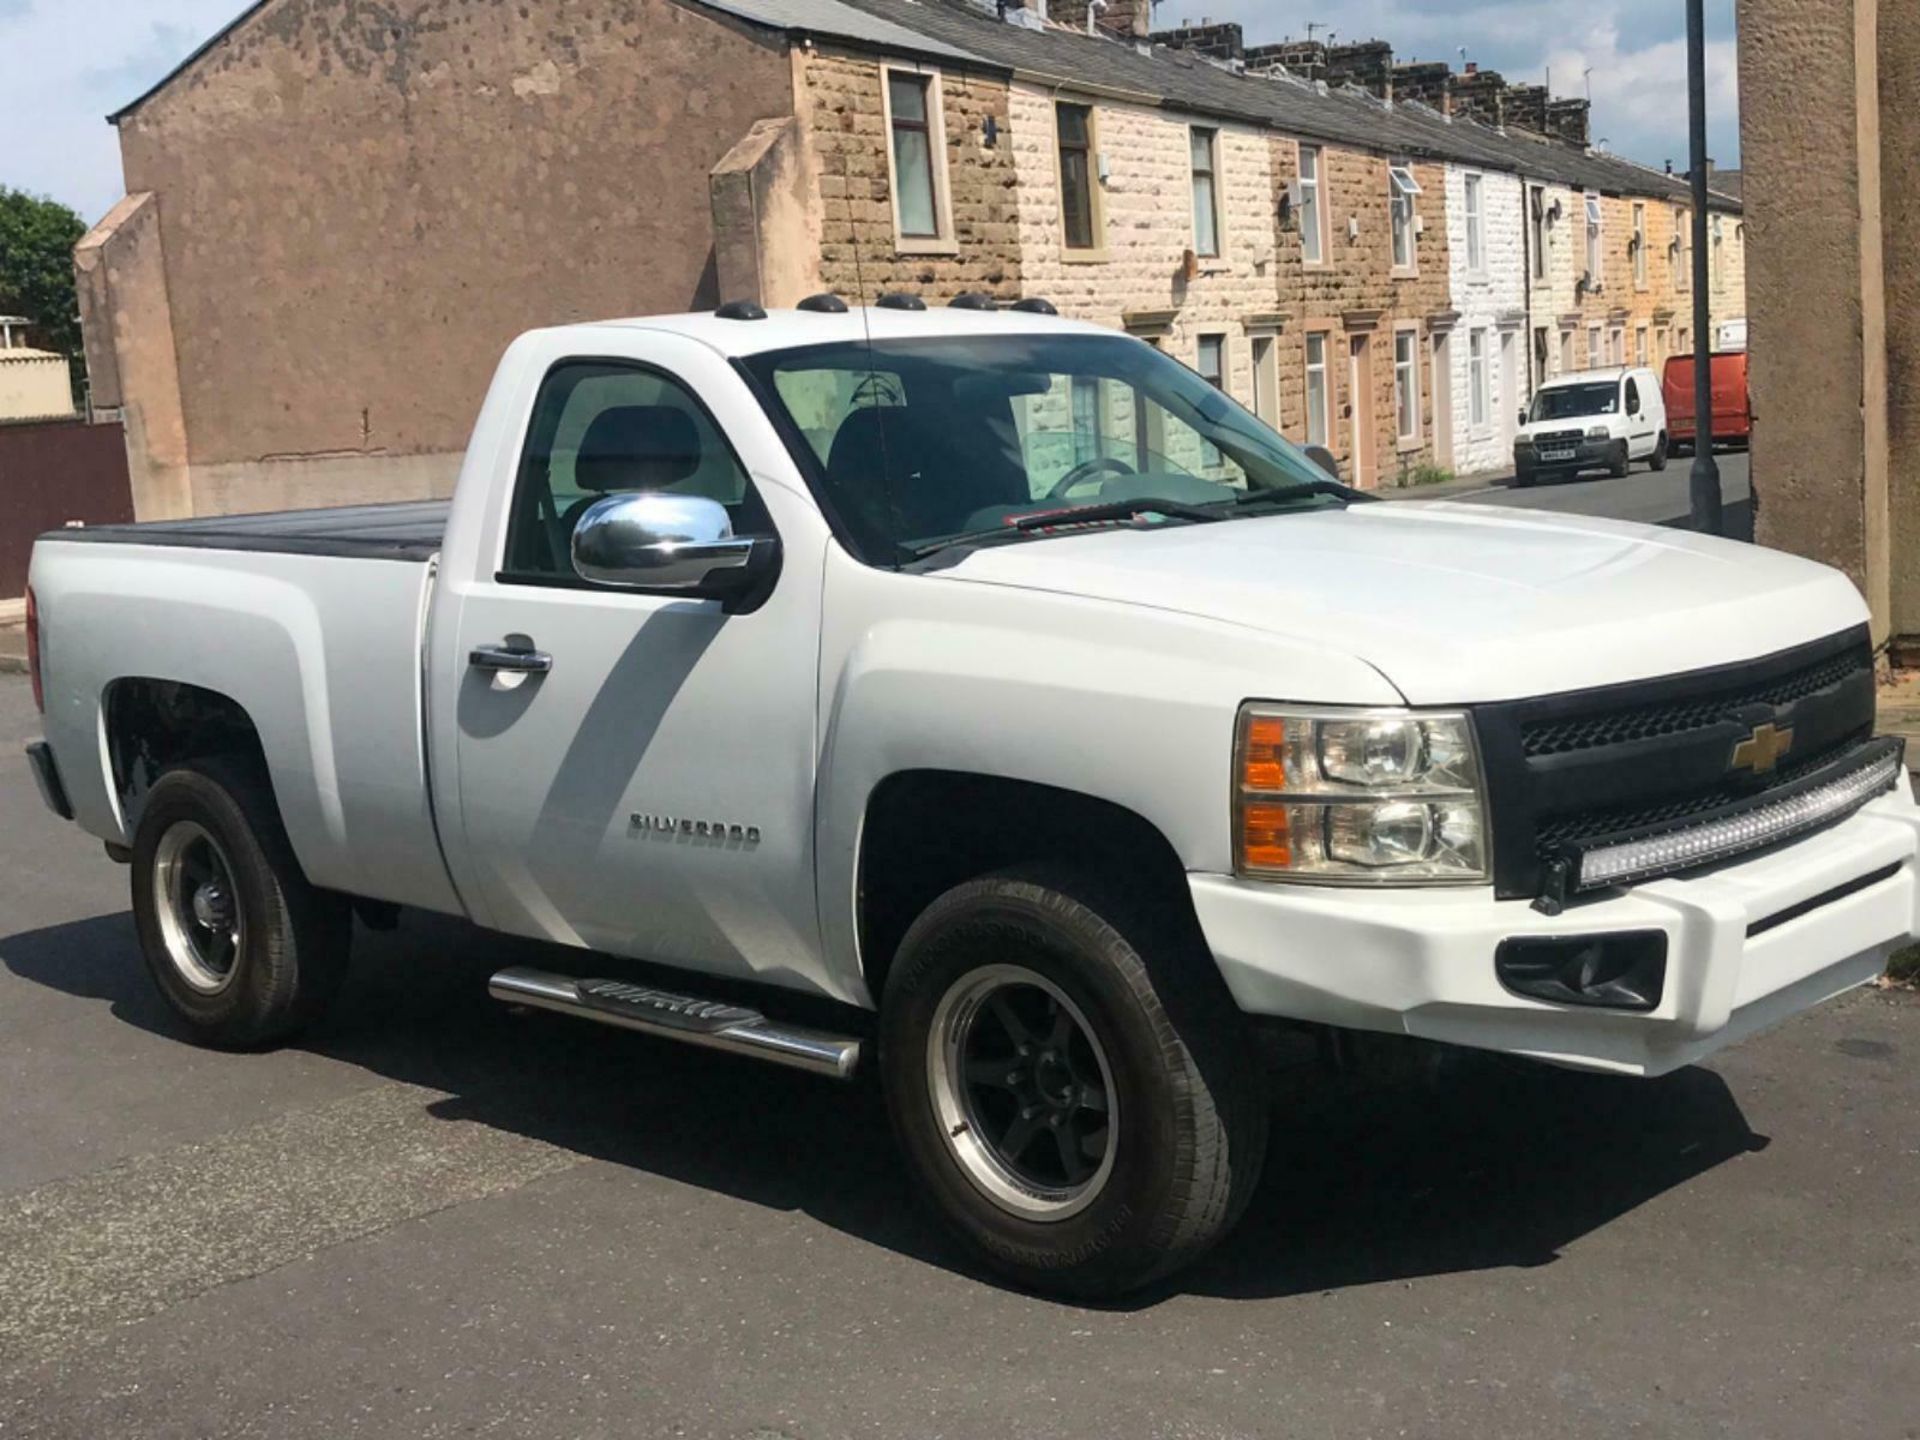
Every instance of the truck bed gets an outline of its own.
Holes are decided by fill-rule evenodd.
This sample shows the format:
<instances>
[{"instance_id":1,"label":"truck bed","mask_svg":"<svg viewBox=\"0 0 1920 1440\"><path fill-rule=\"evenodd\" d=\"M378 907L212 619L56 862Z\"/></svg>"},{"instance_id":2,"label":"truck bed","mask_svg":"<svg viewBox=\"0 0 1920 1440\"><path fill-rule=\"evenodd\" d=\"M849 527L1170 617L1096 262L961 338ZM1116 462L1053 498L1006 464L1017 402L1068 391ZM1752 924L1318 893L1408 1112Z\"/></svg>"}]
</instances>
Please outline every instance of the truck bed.
<instances>
[{"instance_id":1,"label":"truck bed","mask_svg":"<svg viewBox=\"0 0 1920 1440\"><path fill-rule=\"evenodd\" d=\"M71 528L50 532L45 538L59 541L181 547L424 562L439 552L451 507L449 500L429 500Z\"/></svg>"}]
</instances>

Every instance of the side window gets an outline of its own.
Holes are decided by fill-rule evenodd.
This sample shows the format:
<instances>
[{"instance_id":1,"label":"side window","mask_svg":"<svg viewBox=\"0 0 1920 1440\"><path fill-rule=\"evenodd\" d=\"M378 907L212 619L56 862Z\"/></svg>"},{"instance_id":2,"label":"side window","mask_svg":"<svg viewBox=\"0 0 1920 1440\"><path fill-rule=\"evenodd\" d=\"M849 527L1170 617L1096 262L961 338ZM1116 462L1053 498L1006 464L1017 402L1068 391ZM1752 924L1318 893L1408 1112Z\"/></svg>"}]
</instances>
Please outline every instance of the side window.
<instances>
[{"instance_id":1,"label":"side window","mask_svg":"<svg viewBox=\"0 0 1920 1440\"><path fill-rule=\"evenodd\" d=\"M736 534L771 535L771 523L724 436L692 393L671 377L637 366L605 361L569 361L553 368L542 383L516 480L502 578L534 580L572 579L571 536L577 521L593 503L609 495L652 491L709 497L728 508Z\"/></svg>"},{"instance_id":2,"label":"side window","mask_svg":"<svg viewBox=\"0 0 1920 1440\"><path fill-rule=\"evenodd\" d=\"M1626 406L1628 415L1636 415L1640 413L1641 405L1638 384L1634 378L1629 377L1626 382Z\"/></svg>"}]
</instances>

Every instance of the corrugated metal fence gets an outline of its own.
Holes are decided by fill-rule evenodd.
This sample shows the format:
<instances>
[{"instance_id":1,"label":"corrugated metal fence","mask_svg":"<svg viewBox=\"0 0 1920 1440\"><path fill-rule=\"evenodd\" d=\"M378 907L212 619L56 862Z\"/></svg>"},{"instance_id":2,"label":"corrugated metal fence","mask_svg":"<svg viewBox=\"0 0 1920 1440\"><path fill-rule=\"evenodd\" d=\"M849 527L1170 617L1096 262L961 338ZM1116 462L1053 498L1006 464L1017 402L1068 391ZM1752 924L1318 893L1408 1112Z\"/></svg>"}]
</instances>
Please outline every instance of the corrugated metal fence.
<instances>
[{"instance_id":1,"label":"corrugated metal fence","mask_svg":"<svg viewBox=\"0 0 1920 1440\"><path fill-rule=\"evenodd\" d=\"M89 524L124 523L134 519L122 424L92 424L74 420L0 424L0 601L24 594L32 543L37 534L75 522Z\"/></svg>"}]
</instances>

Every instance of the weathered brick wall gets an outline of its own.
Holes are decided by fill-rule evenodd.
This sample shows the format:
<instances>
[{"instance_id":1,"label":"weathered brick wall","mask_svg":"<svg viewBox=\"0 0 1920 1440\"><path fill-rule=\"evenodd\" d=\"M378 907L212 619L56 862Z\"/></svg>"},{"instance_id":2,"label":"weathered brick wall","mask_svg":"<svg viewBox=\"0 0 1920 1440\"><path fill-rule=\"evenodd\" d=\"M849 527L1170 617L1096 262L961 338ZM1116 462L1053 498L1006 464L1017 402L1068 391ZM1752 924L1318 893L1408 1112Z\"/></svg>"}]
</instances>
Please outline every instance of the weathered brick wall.
<instances>
[{"instance_id":1,"label":"weathered brick wall","mask_svg":"<svg viewBox=\"0 0 1920 1440\"><path fill-rule=\"evenodd\" d=\"M1452 427L1452 454L1443 461L1459 474L1510 468L1516 409L1528 399L1528 337L1517 323L1526 314L1525 194L1519 177L1449 165L1446 172L1447 219L1452 271L1452 302L1460 317L1447 343ZM1468 263L1466 192L1468 174L1480 176L1484 239L1483 266L1476 272ZM1486 348L1488 403L1485 421L1476 427L1472 418L1472 336L1478 331Z\"/></svg>"},{"instance_id":2,"label":"weathered brick wall","mask_svg":"<svg viewBox=\"0 0 1920 1440\"><path fill-rule=\"evenodd\" d=\"M1717 213L1709 221L1718 221L1723 235L1719 246L1719 264L1717 270L1713 263L1713 249L1709 251L1710 301L1715 331L1725 322L1746 317L1745 277L1745 230L1743 216Z\"/></svg>"},{"instance_id":3,"label":"weathered brick wall","mask_svg":"<svg viewBox=\"0 0 1920 1440\"><path fill-rule=\"evenodd\" d=\"M1283 429L1290 438L1305 441L1306 334L1314 330L1328 335L1331 429L1328 446L1351 476L1355 406L1350 345L1355 334L1371 333L1373 386L1370 406L1378 482L1390 485L1401 472L1433 461L1434 393L1428 320L1451 309L1451 285L1444 167L1424 164L1412 167L1423 192L1415 205L1426 231L1416 236L1416 274L1396 278L1393 272L1387 158L1328 146L1322 149L1322 203L1328 211L1322 264L1305 265L1297 228L1290 224L1282 232L1276 269L1281 307L1300 318L1283 339L1281 376ZM1397 442L1392 332L1402 321L1419 324L1422 429L1420 443L1401 451ZM1283 189L1299 176L1299 144L1292 139L1271 138L1276 185Z\"/></svg>"},{"instance_id":4,"label":"weathered brick wall","mask_svg":"<svg viewBox=\"0 0 1920 1440\"><path fill-rule=\"evenodd\" d=\"M949 70L941 75L946 172L951 197L952 245L946 253L904 253L897 242L890 195L882 62L874 58L822 48L799 56L799 109L811 151L818 186L822 285L852 300L911 290L935 305L965 291L981 291L1009 300L1023 293L1018 203L1007 85L992 79ZM998 135L990 146L985 133L989 117Z\"/></svg>"},{"instance_id":5,"label":"weathered brick wall","mask_svg":"<svg viewBox=\"0 0 1920 1440\"><path fill-rule=\"evenodd\" d=\"M1060 208L1054 106L1050 92L1017 83L1013 89L1011 146L1018 166L1023 277L1028 293L1051 298L1064 314L1117 328L1146 312L1176 312L1161 347L1188 364L1194 363L1201 334L1225 337L1227 389L1244 404L1253 404L1252 351L1247 319L1275 312L1275 182L1267 138L1250 130L1220 126L1219 174L1222 256L1201 261L1202 274L1190 280L1184 276L1184 257L1194 244L1189 124L1162 111L1114 104L1096 106L1095 148L1107 163L1109 179L1099 189L1104 221L1094 259L1081 258L1065 248Z\"/></svg>"}]
</instances>

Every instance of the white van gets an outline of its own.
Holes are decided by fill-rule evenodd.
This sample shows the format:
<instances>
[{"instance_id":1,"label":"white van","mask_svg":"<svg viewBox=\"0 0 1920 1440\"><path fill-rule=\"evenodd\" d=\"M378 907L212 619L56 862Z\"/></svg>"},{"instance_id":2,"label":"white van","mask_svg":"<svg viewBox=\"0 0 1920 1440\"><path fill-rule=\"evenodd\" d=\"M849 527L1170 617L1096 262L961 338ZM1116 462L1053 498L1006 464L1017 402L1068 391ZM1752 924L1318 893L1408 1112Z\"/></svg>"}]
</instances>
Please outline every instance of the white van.
<instances>
[{"instance_id":1,"label":"white van","mask_svg":"<svg viewBox=\"0 0 1920 1440\"><path fill-rule=\"evenodd\" d=\"M1666 409L1659 381L1650 369L1617 367L1554 377L1535 391L1530 407L1522 411L1514 448L1516 484L1526 488L1541 474L1571 476L1585 470L1605 469L1615 477L1626 476L1633 461L1644 459L1655 472L1665 469L1669 451Z\"/></svg>"}]
</instances>

